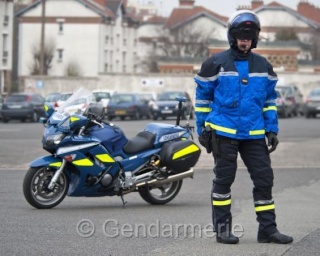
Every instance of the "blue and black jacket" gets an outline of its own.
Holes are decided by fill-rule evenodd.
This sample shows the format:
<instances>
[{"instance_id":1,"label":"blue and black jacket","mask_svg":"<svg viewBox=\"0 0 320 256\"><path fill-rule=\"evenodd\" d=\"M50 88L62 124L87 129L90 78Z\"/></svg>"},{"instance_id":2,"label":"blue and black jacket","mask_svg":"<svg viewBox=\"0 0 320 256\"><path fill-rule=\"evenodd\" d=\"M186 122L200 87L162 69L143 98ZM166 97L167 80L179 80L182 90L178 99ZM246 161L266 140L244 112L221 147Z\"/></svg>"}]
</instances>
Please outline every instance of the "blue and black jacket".
<instances>
[{"instance_id":1,"label":"blue and black jacket","mask_svg":"<svg viewBox=\"0 0 320 256\"><path fill-rule=\"evenodd\" d=\"M264 138L266 132L271 132L278 133L278 125L277 110L275 101L277 97L275 89L277 81L277 76L269 62L263 57L257 54L250 52L244 59L235 49L230 49L211 56L207 60L203 62L201 69L194 78L197 85L196 90L196 99L195 106L197 133L200 135L203 128L208 125L212 128L216 130L216 134L236 139L259 139Z\"/></svg>"}]
</instances>

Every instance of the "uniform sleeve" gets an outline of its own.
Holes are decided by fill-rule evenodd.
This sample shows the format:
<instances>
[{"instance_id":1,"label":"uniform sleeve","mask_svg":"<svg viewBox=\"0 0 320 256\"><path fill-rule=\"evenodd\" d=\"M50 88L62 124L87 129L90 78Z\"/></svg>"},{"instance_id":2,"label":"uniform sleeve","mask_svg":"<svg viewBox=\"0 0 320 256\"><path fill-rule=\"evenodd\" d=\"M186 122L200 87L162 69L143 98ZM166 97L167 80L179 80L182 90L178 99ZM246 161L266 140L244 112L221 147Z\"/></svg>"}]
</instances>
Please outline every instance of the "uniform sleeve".
<instances>
[{"instance_id":1,"label":"uniform sleeve","mask_svg":"<svg viewBox=\"0 0 320 256\"><path fill-rule=\"evenodd\" d=\"M278 80L277 75L273 70L273 69L272 65L268 62L267 61L268 75L267 95L263 110L263 114L265 122L265 131L268 132L273 132L277 134L279 130L278 125L278 120L276 102L277 94L275 90L275 87Z\"/></svg>"},{"instance_id":2,"label":"uniform sleeve","mask_svg":"<svg viewBox=\"0 0 320 256\"><path fill-rule=\"evenodd\" d=\"M196 91L195 108L196 120L197 132L200 136L203 126L204 128L205 121L208 115L211 110L210 105L214 98L214 89L215 89L218 77L218 73L215 70L217 69L212 56L202 63L201 69L198 73L194 78L196 85Z\"/></svg>"}]
</instances>

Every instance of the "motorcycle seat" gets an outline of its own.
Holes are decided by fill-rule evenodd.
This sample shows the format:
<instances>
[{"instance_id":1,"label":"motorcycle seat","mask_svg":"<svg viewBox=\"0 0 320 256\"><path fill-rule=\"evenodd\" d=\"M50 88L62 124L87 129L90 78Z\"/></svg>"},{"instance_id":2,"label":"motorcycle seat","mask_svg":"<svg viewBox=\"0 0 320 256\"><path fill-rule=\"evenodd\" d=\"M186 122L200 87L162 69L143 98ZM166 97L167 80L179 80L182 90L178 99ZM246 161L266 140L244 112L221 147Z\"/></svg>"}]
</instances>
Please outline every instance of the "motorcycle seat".
<instances>
[{"instance_id":1,"label":"motorcycle seat","mask_svg":"<svg viewBox=\"0 0 320 256\"><path fill-rule=\"evenodd\" d=\"M154 144L155 139L156 135L152 133L147 131L141 131L143 132L139 132L134 138L128 140L128 142L124 145L123 150L124 152L128 154L132 154L152 148Z\"/></svg>"}]
</instances>

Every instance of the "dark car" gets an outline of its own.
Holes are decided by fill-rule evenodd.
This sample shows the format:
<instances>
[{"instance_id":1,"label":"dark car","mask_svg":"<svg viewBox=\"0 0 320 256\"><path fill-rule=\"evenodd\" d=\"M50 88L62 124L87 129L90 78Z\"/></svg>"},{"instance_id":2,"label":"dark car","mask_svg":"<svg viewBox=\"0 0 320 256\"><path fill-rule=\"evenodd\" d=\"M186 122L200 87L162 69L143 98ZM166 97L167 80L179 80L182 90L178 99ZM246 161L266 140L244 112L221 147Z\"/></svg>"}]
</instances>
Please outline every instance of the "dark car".
<instances>
[{"instance_id":1,"label":"dark car","mask_svg":"<svg viewBox=\"0 0 320 256\"><path fill-rule=\"evenodd\" d=\"M140 95L132 93L117 93L112 96L108 104L107 109L107 115L109 120L111 120L119 116L121 120L123 120L127 117L137 120L144 116L147 118L150 118L150 109L147 102L143 99Z\"/></svg>"},{"instance_id":2,"label":"dark car","mask_svg":"<svg viewBox=\"0 0 320 256\"><path fill-rule=\"evenodd\" d=\"M56 109L58 107L58 103L57 103L61 96L61 93L57 93L59 92L55 93L51 93L45 96L45 102L47 102L53 104L53 105Z\"/></svg>"},{"instance_id":3,"label":"dark car","mask_svg":"<svg viewBox=\"0 0 320 256\"><path fill-rule=\"evenodd\" d=\"M292 102L294 108L293 113L294 116L297 116L298 114L302 115L304 114L303 109L303 96L297 86L293 85L277 85L276 88L277 89L281 90L286 98L288 100Z\"/></svg>"},{"instance_id":4,"label":"dark car","mask_svg":"<svg viewBox=\"0 0 320 256\"><path fill-rule=\"evenodd\" d=\"M284 96L284 92L282 90L276 89L277 95L276 103L278 116L281 117L285 118L293 116L294 110L294 104Z\"/></svg>"},{"instance_id":5,"label":"dark car","mask_svg":"<svg viewBox=\"0 0 320 256\"><path fill-rule=\"evenodd\" d=\"M193 113L193 105L190 97L188 93L183 91L169 91L158 94L156 101L152 104L152 112L153 120L157 120L159 118L165 119L168 117L175 117L177 116L178 108L178 103L177 98L182 98L183 96L186 100L187 101L183 103L182 112L182 119L186 119L188 114L189 116L190 114L190 119L192 119L194 114Z\"/></svg>"},{"instance_id":6,"label":"dark car","mask_svg":"<svg viewBox=\"0 0 320 256\"><path fill-rule=\"evenodd\" d=\"M2 106L1 113L2 117L2 121L6 123L11 119L17 119L22 121L23 123L27 118L33 122L37 122L39 118L45 116L44 108L44 104L45 100L40 94L34 93L14 93L7 96Z\"/></svg>"},{"instance_id":7,"label":"dark car","mask_svg":"<svg viewBox=\"0 0 320 256\"><path fill-rule=\"evenodd\" d=\"M313 88L308 95L305 102L304 109L305 117L308 118L312 117L315 118L317 114L320 114L320 87L316 87L318 88Z\"/></svg>"}]
</instances>

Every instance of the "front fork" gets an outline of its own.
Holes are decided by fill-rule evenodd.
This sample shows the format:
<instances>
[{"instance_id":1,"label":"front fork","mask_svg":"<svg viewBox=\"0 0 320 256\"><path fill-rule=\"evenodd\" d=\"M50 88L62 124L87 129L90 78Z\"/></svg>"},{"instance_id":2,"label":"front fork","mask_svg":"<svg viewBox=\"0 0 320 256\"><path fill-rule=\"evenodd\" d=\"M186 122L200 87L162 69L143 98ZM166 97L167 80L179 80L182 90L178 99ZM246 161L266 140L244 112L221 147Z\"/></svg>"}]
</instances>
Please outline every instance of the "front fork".
<instances>
[{"instance_id":1,"label":"front fork","mask_svg":"<svg viewBox=\"0 0 320 256\"><path fill-rule=\"evenodd\" d=\"M62 172L65 166L67 161L64 159L63 158L62 163L60 167L55 173L50 182L48 186L48 189L52 190L56 184L57 180L59 179L60 175Z\"/></svg>"}]
</instances>

